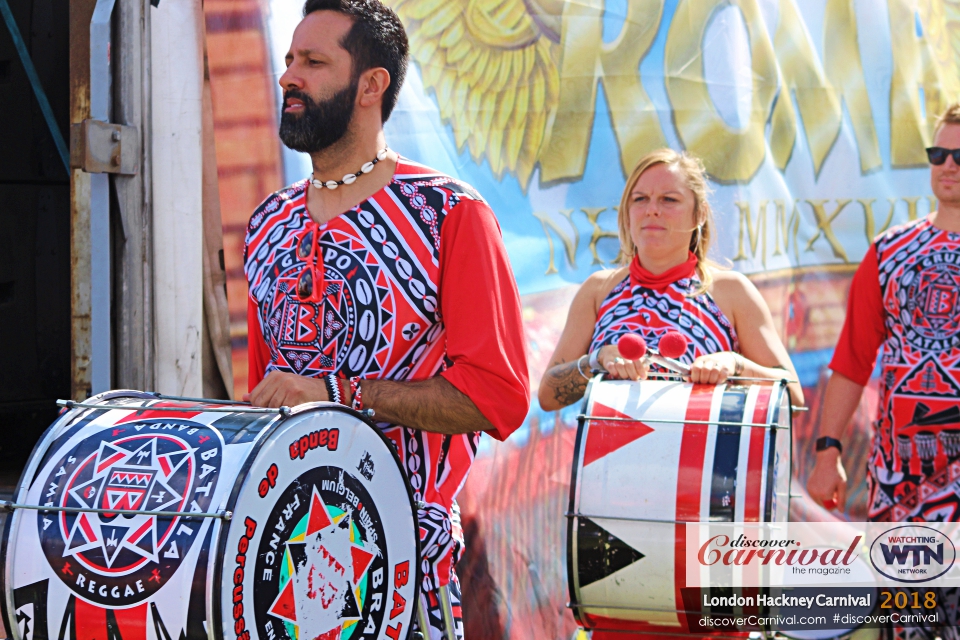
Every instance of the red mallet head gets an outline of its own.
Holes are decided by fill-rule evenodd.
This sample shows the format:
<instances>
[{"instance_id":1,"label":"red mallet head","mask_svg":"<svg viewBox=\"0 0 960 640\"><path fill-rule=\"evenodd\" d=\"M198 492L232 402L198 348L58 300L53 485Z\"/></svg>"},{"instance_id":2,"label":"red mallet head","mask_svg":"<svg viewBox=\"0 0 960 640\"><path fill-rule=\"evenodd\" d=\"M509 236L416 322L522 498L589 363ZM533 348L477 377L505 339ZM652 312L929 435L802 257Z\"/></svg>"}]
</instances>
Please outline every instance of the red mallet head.
<instances>
[{"instance_id":1,"label":"red mallet head","mask_svg":"<svg viewBox=\"0 0 960 640\"><path fill-rule=\"evenodd\" d=\"M639 360L647 353L647 345L643 337L636 334L629 333L620 337L617 346L621 355L628 360Z\"/></svg>"},{"instance_id":2,"label":"red mallet head","mask_svg":"<svg viewBox=\"0 0 960 640\"><path fill-rule=\"evenodd\" d=\"M660 338L659 343L659 351L662 356L675 359L680 357L686 351L688 343L688 339L680 333L675 331L670 331Z\"/></svg>"},{"instance_id":3,"label":"red mallet head","mask_svg":"<svg viewBox=\"0 0 960 640\"><path fill-rule=\"evenodd\" d=\"M836 509L838 505L837 501L833 499L829 499L824 501L823 506L826 509L831 511Z\"/></svg>"}]
</instances>

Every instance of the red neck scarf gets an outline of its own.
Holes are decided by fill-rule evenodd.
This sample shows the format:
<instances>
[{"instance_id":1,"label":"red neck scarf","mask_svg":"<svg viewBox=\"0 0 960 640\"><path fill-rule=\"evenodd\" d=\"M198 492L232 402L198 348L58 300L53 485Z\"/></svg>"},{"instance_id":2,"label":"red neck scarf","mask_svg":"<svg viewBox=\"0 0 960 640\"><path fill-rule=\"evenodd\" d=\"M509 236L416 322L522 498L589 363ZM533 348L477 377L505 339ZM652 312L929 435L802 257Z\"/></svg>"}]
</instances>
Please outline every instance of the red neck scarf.
<instances>
[{"instance_id":1,"label":"red neck scarf","mask_svg":"<svg viewBox=\"0 0 960 640\"><path fill-rule=\"evenodd\" d=\"M639 258L635 256L628 267L633 286L639 285L658 291L663 291L671 284L681 279L694 277L698 260L695 254L688 252L688 260L659 274L654 274L640 265Z\"/></svg>"}]
</instances>

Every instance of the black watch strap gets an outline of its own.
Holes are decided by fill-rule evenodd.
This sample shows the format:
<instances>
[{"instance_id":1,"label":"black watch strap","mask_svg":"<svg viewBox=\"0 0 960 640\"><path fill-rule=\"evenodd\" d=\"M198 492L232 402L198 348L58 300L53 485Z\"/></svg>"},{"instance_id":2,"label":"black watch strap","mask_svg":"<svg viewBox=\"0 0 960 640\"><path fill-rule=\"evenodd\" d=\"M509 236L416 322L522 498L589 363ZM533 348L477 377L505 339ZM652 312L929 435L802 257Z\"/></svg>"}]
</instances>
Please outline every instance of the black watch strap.
<instances>
[{"instance_id":1,"label":"black watch strap","mask_svg":"<svg viewBox=\"0 0 960 640\"><path fill-rule=\"evenodd\" d=\"M829 448L835 447L841 454L843 450L842 443L837 439L826 436L817 439L815 445L816 452L822 451Z\"/></svg>"}]
</instances>

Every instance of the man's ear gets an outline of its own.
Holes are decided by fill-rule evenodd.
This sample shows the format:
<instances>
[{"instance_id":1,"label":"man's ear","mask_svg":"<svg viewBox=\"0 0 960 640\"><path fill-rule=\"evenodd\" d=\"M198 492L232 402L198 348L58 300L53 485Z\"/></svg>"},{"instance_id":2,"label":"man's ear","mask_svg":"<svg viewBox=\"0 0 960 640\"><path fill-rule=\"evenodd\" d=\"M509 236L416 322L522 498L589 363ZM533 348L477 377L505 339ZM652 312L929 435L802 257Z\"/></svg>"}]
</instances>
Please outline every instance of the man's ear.
<instances>
[{"instance_id":1,"label":"man's ear","mask_svg":"<svg viewBox=\"0 0 960 640\"><path fill-rule=\"evenodd\" d=\"M358 84L358 97L359 105L363 107L369 107L381 103L385 92L391 83L390 73L384 68L380 67L376 67L364 71L360 76Z\"/></svg>"}]
</instances>

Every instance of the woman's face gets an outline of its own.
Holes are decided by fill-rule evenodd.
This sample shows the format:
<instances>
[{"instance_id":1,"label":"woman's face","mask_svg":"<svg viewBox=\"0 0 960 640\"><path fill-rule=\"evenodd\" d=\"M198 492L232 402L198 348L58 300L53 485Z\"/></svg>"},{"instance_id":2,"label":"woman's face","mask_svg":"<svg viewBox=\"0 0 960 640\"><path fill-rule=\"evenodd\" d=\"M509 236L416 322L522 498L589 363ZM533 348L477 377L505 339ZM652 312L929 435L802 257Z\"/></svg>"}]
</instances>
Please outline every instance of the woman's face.
<instances>
[{"instance_id":1,"label":"woman's face","mask_svg":"<svg viewBox=\"0 0 960 640\"><path fill-rule=\"evenodd\" d=\"M628 210L630 234L642 263L645 256L660 258L666 258L676 254L685 258L690 245L693 231L697 225L695 218L695 196L692 190L687 186L679 169L665 164L658 164L649 168L641 175L631 191Z\"/></svg>"}]
</instances>

